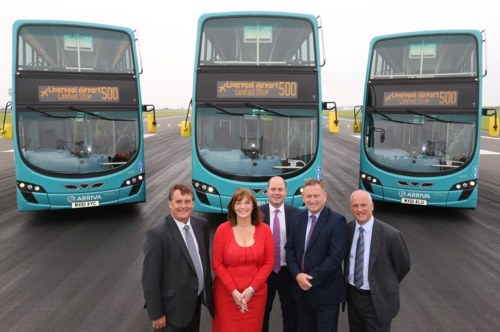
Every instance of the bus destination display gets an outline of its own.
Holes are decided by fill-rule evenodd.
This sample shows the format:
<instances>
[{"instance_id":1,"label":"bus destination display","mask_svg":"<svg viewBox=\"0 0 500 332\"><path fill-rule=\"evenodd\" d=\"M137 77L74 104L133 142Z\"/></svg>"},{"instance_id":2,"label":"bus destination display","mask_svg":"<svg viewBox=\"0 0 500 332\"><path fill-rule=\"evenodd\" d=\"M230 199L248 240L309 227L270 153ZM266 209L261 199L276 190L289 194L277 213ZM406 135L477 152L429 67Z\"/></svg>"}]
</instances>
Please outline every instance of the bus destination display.
<instances>
[{"instance_id":1,"label":"bus destination display","mask_svg":"<svg viewBox=\"0 0 500 332\"><path fill-rule=\"evenodd\" d=\"M298 98L298 81L217 81L217 98L265 98L288 99L294 99Z\"/></svg>"},{"instance_id":2,"label":"bus destination display","mask_svg":"<svg viewBox=\"0 0 500 332\"><path fill-rule=\"evenodd\" d=\"M458 91L454 90L439 90L435 91L394 91L384 92L383 106L457 106L458 100Z\"/></svg>"},{"instance_id":3,"label":"bus destination display","mask_svg":"<svg viewBox=\"0 0 500 332\"><path fill-rule=\"evenodd\" d=\"M39 102L108 102L120 102L120 92L119 87L115 86L60 86L44 85L42 86L38 86L38 90Z\"/></svg>"}]
</instances>

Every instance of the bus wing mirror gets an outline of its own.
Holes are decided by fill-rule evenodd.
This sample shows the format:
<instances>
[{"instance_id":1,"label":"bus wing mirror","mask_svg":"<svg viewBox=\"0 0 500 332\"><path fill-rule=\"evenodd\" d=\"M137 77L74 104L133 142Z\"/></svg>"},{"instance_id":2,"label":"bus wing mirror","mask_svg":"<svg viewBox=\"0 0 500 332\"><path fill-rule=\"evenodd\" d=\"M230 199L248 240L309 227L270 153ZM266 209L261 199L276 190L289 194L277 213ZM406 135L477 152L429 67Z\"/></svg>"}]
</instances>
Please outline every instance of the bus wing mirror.
<instances>
[{"instance_id":1,"label":"bus wing mirror","mask_svg":"<svg viewBox=\"0 0 500 332\"><path fill-rule=\"evenodd\" d=\"M191 121L181 121L181 127L180 125L181 133L181 137L190 137L191 135Z\"/></svg>"},{"instance_id":2,"label":"bus wing mirror","mask_svg":"<svg viewBox=\"0 0 500 332\"><path fill-rule=\"evenodd\" d=\"M10 100L6 105L4 111L4 115L3 119L2 128L0 129L1 137L4 139L13 139L13 129L12 124L6 124L6 122L7 112L8 108L12 106L12 102Z\"/></svg>"},{"instance_id":3,"label":"bus wing mirror","mask_svg":"<svg viewBox=\"0 0 500 332\"><path fill-rule=\"evenodd\" d=\"M336 104L335 102L323 102L322 105L323 110L325 110L329 111L329 132L332 133L338 133L339 131L339 125L338 114Z\"/></svg>"},{"instance_id":4,"label":"bus wing mirror","mask_svg":"<svg viewBox=\"0 0 500 332\"><path fill-rule=\"evenodd\" d=\"M360 113L362 109L362 106L360 105L356 105L358 106L355 106L353 111L354 115L353 130L354 133L360 133L361 131L361 125L362 123ZM359 115L359 119L358 117Z\"/></svg>"},{"instance_id":5,"label":"bus wing mirror","mask_svg":"<svg viewBox=\"0 0 500 332\"><path fill-rule=\"evenodd\" d=\"M156 115L155 108L155 107L156 106L147 104L142 106L143 108L143 112L153 112L153 114L149 114L147 115L148 131L150 133L156 133L157 129Z\"/></svg>"},{"instance_id":6,"label":"bus wing mirror","mask_svg":"<svg viewBox=\"0 0 500 332\"><path fill-rule=\"evenodd\" d=\"M181 127L180 125L181 133L181 137L190 137L191 135L191 121L188 120L189 116L189 112L192 106L192 98L189 103L187 111L185 120L183 121L181 121Z\"/></svg>"},{"instance_id":7,"label":"bus wing mirror","mask_svg":"<svg viewBox=\"0 0 500 332\"><path fill-rule=\"evenodd\" d=\"M1 130L1 134L3 139L13 139L13 133L12 124L4 124L2 129Z\"/></svg>"},{"instance_id":8,"label":"bus wing mirror","mask_svg":"<svg viewBox=\"0 0 500 332\"><path fill-rule=\"evenodd\" d=\"M494 115L490 117L489 122L489 135L493 137L495 137L499 136L499 129L498 118L496 113L496 111Z\"/></svg>"},{"instance_id":9,"label":"bus wing mirror","mask_svg":"<svg viewBox=\"0 0 500 332\"><path fill-rule=\"evenodd\" d=\"M493 137L495 137L499 136L499 123L498 119L497 110L493 108L483 108L482 111L482 115L485 116L489 116L489 122L488 127L489 135ZM492 111L491 115L487 112Z\"/></svg>"}]
</instances>

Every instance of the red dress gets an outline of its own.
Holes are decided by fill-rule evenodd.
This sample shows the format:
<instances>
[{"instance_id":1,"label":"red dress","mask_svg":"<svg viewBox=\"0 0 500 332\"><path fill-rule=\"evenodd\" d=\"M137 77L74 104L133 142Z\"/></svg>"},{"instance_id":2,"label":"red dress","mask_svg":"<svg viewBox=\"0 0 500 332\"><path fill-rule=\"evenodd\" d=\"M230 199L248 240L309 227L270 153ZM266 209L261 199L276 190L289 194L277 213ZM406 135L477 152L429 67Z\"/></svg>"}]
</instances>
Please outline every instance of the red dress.
<instances>
[{"instance_id":1,"label":"red dress","mask_svg":"<svg viewBox=\"0 0 500 332\"><path fill-rule=\"evenodd\" d=\"M213 240L212 264L215 275L214 286L214 294L215 316L212 322L212 332L257 332L262 331L262 326L267 294L267 279L272 270L274 262L274 244L272 234L268 225L262 222L255 227L254 244L246 248L238 245L235 239L232 227L228 221L218 227ZM236 289L241 292L250 286L254 288L255 292L248 304L248 311L241 313L232 296L232 291Z\"/></svg>"}]
</instances>

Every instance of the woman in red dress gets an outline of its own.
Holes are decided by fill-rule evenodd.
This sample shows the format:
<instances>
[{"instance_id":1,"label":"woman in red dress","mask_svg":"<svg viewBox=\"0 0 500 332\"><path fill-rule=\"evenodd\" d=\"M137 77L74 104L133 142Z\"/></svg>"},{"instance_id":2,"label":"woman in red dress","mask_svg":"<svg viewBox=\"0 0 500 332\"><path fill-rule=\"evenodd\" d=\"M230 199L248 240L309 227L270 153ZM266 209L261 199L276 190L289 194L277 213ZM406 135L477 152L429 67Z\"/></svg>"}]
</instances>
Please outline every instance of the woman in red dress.
<instances>
[{"instance_id":1,"label":"woman in red dress","mask_svg":"<svg viewBox=\"0 0 500 332\"><path fill-rule=\"evenodd\" d=\"M237 189L228 205L228 220L218 227L214 236L213 244L212 263L215 274L214 289L215 317L212 322L212 332L261 332L267 293L267 285L266 281L272 270L274 261L274 244L271 230L268 225L262 222L262 215L259 210L254 195L247 189Z\"/></svg>"}]
</instances>

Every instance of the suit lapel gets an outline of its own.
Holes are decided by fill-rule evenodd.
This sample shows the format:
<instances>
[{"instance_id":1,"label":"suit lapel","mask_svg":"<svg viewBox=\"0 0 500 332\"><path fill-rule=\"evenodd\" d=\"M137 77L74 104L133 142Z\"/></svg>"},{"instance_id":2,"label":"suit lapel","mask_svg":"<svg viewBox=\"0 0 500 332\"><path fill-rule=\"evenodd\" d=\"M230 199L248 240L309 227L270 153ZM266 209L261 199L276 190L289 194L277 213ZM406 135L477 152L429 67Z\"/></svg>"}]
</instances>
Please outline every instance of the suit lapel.
<instances>
[{"instance_id":1,"label":"suit lapel","mask_svg":"<svg viewBox=\"0 0 500 332\"><path fill-rule=\"evenodd\" d=\"M169 215L166 219L167 226L170 228L170 231L175 242L181 251L183 255L193 270L196 271L190 255L183 237L176 223L173 218Z\"/></svg>"},{"instance_id":2,"label":"suit lapel","mask_svg":"<svg viewBox=\"0 0 500 332\"><path fill-rule=\"evenodd\" d=\"M195 235L196 240L198 244L200 259L202 263L204 272L205 276L206 275L207 263L209 262L205 262L204 258L206 253L205 252L205 240L203 236L203 232L201 223L195 222L192 217L191 220L191 226L193 227L193 231Z\"/></svg>"},{"instance_id":3,"label":"suit lapel","mask_svg":"<svg viewBox=\"0 0 500 332\"><path fill-rule=\"evenodd\" d=\"M382 245L383 234L383 230L382 227L379 222L375 219L373 224L370 250L369 265L369 275L373 269L379 252Z\"/></svg>"},{"instance_id":4,"label":"suit lapel","mask_svg":"<svg viewBox=\"0 0 500 332\"><path fill-rule=\"evenodd\" d=\"M318 220L317 218L316 224L313 230L310 240L306 249L310 248L314 243L319 234L320 234L321 230L327 221L329 217L329 211L327 207L324 207L320 214Z\"/></svg>"},{"instance_id":5,"label":"suit lapel","mask_svg":"<svg viewBox=\"0 0 500 332\"><path fill-rule=\"evenodd\" d=\"M349 258L352 247L354 234L356 225L356 221L354 220L350 222L349 222L347 226L347 248L346 255L347 259L345 259L346 265L345 271L346 281L348 276L349 270L349 264L350 258Z\"/></svg>"}]
</instances>

